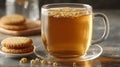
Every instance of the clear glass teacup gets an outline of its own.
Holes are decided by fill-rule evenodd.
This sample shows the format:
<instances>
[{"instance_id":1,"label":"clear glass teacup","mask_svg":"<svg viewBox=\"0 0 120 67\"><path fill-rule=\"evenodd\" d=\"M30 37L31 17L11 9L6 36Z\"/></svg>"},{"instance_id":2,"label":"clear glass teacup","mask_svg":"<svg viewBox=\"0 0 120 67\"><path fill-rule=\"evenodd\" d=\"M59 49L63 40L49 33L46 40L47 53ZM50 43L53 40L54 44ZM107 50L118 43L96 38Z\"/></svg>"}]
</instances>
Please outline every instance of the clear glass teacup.
<instances>
[{"instance_id":1,"label":"clear glass teacup","mask_svg":"<svg viewBox=\"0 0 120 67\"><path fill-rule=\"evenodd\" d=\"M41 18L42 26L41 35L42 41L44 45L46 52L47 57L45 57L38 55L37 51L36 53L36 55L41 57L42 59L46 59L48 57L54 59L54 60L63 61L84 61L93 59L99 56L102 52L102 48L98 44L106 39L109 33L109 23L107 17L102 13L93 13L92 8L91 6L87 4L73 3L57 3L55 4L49 4L42 6L41 11ZM102 17L104 21L104 23L105 29L102 37L97 40L92 40L93 26L93 18L95 17ZM35 50L40 49L39 47Z\"/></svg>"}]
</instances>

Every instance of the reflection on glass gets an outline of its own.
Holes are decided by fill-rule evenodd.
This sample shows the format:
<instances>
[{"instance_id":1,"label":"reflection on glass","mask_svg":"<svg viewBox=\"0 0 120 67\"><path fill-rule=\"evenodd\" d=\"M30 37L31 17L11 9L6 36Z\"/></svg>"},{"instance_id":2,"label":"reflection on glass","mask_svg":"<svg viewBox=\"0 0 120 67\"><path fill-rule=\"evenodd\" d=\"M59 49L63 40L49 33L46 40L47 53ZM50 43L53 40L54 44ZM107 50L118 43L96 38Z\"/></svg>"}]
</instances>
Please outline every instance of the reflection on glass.
<instances>
[{"instance_id":1,"label":"reflection on glass","mask_svg":"<svg viewBox=\"0 0 120 67\"><path fill-rule=\"evenodd\" d=\"M72 61L74 62L63 62L65 61L61 62L57 62L57 65L54 67L72 67L70 66L75 67L102 67L100 61L96 60L98 61L88 61L76 62ZM50 67L50 65L47 66Z\"/></svg>"},{"instance_id":2,"label":"reflection on glass","mask_svg":"<svg viewBox=\"0 0 120 67\"><path fill-rule=\"evenodd\" d=\"M38 20L39 18L39 5L38 7L39 0L6 0L6 15L14 14L18 13L16 14L21 14L25 16L27 19L34 20Z\"/></svg>"}]
</instances>

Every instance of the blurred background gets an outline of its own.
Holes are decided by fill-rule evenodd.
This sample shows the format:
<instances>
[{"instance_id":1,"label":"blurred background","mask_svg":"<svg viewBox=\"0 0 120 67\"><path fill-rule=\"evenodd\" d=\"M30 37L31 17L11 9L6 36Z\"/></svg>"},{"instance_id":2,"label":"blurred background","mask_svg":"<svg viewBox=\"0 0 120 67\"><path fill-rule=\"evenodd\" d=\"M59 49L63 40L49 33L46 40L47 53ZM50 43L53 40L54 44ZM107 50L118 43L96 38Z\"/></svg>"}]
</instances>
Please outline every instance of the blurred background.
<instances>
[{"instance_id":1,"label":"blurred background","mask_svg":"<svg viewBox=\"0 0 120 67\"><path fill-rule=\"evenodd\" d=\"M94 9L120 9L120 5L119 7L120 3L120 0L39 0L39 4L40 8L43 4L56 3L83 3L92 5ZM5 1L7 0L0 0L0 8L5 8Z\"/></svg>"}]
</instances>

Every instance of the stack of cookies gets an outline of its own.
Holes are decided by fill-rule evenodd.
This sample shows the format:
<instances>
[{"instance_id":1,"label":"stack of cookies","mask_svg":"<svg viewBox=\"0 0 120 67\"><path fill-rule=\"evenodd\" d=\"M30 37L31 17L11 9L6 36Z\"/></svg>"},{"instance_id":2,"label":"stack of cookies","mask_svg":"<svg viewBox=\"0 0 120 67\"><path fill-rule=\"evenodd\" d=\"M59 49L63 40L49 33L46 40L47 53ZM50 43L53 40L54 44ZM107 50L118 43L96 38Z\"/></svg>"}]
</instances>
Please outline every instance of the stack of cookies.
<instances>
[{"instance_id":1,"label":"stack of cookies","mask_svg":"<svg viewBox=\"0 0 120 67\"><path fill-rule=\"evenodd\" d=\"M25 18L24 16L17 14L13 14L11 15L3 16L0 20L0 27L1 27L8 30L13 30L18 31L27 29L26 25L25 24L26 19Z\"/></svg>"},{"instance_id":2,"label":"stack of cookies","mask_svg":"<svg viewBox=\"0 0 120 67\"><path fill-rule=\"evenodd\" d=\"M17 36L22 35L27 35L40 34L41 30L41 24L40 20L36 20L36 21L29 20L22 15L18 14L12 14L10 15L6 15L0 18L0 32L5 34L14 35L19 35Z\"/></svg>"},{"instance_id":3,"label":"stack of cookies","mask_svg":"<svg viewBox=\"0 0 120 67\"><path fill-rule=\"evenodd\" d=\"M34 46L31 44L33 43L32 39L31 39L27 37L9 37L7 38L3 40L2 40L1 44L2 46L1 51L6 53L15 54L21 54L33 52Z\"/></svg>"}]
</instances>

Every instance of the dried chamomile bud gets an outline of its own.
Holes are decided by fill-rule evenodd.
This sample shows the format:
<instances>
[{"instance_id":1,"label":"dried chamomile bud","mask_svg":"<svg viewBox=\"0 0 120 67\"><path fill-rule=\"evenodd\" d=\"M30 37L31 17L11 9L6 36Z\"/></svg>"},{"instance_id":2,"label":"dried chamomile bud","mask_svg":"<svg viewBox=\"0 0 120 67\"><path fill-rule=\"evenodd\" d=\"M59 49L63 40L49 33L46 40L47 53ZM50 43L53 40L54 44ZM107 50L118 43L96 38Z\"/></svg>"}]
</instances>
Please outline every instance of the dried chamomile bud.
<instances>
[{"instance_id":1,"label":"dried chamomile bud","mask_svg":"<svg viewBox=\"0 0 120 67\"><path fill-rule=\"evenodd\" d=\"M35 60L31 59L33 60L30 60L30 64L32 64L32 65L36 63Z\"/></svg>"},{"instance_id":2,"label":"dried chamomile bud","mask_svg":"<svg viewBox=\"0 0 120 67\"><path fill-rule=\"evenodd\" d=\"M40 60L40 63L43 64L45 63L45 60Z\"/></svg>"},{"instance_id":3,"label":"dried chamomile bud","mask_svg":"<svg viewBox=\"0 0 120 67\"><path fill-rule=\"evenodd\" d=\"M47 61L47 65L48 63L49 65L53 63L51 61Z\"/></svg>"},{"instance_id":4,"label":"dried chamomile bud","mask_svg":"<svg viewBox=\"0 0 120 67\"><path fill-rule=\"evenodd\" d=\"M53 66L57 66L57 62L55 62L54 61Z\"/></svg>"},{"instance_id":5,"label":"dried chamomile bud","mask_svg":"<svg viewBox=\"0 0 120 67\"><path fill-rule=\"evenodd\" d=\"M35 62L38 63L39 61L39 59L37 58L35 58Z\"/></svg>"},{"instance_id":6,"label":"dried chamomile bud","mask_svg":"<svg viewBox=\"0 0 120 67\"><path fill-rule=\"evenodd\" d=\"M21 58L20 63L26 63L27 62L27 58Z\"/></svg>"}]
</instances>

